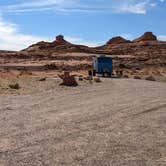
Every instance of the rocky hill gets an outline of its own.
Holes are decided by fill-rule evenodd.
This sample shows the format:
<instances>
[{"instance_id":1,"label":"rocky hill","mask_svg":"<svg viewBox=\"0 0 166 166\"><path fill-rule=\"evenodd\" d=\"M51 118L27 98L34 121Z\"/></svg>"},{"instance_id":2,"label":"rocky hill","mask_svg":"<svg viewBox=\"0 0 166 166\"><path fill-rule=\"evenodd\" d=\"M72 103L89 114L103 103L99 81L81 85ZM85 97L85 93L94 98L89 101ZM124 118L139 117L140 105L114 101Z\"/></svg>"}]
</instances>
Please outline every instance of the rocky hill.
<instances>
[{"instance_id":1,"label":"rocky hill","mask_svg":"<svg viewBox=\"0 0 166 166\"><path fill-rule=\"evenodd\" d=\"M142 36L132 41L135 42L148 41L157 41L157 37L151 32L145 32Z\"/></svg>"},{"instance_id":2,"label":"rocky hill","mask_svg":"<svg viewBox=\"0 0 166 166\"><path fill-rule=\"evenodd\" d=\"M63 53L80 52L90 52L90 48L87 46L73 44L69 42L64 39L64 36L60 35L58 36L57 36L55 41L51 42L46 42L42 41L33 45L32 45L29 47L21 51L19 52L23 54L27 54L27 53L31 55L38 54L44 55L43 54L46 56L50 56L54 53Z\"/></svg>"},{"instance_id":3,"label":"rocky hill","mask_svg":"<svg viewBox=\"0 0 166 166\"><path fill-rule=\"evenodd\" d=\"M37 54L47 56L51 56L52 54L59 53L69 53L73 52L90 53L94 53L116 55L150 55L148 56L155 55L162 55L166 54L166 42L164 42L158 41L156 36L151 32L146 32L144 35L132 41L127 40L119 36L118 37L114 37L108 41L105 45L99 47L91 48L86 46L73 44L65 40L63 36L61 35L57 36L55 41L51 42L42 42L44 41L35 44L21 51L22 52L19 53L32 55Z\"/></svg>"},{"instance_id":4,"label":"rocky hill","mask_svg":"<svg viewBox=\"0 0 166 166\"><path fill-rule=\"evenodd\" d=\"M161 67L165 74L166 72L166 42L158 41L156 36L151 32L146 32L145 34L138 38L132 41L127 40L119 36L118 37L114 37L107 42L103 45L98 47L91 47L80 45L73 44L65 40L62 34L56 37L55 41L51 42L46 42L42 41L38 43L32 45L25 49L18 52L4 51L0 51L0 64L11 62L18 62L18 60L24 61L24 60L28 61L32 61L36 63L45 60L50 61L52 60L65 61L69 63L69 60L74 60L81 63L81 62L86 61L89 63L91 62L91 57L95 54L103 54L112 55L114 59L114 66L120 66L118 65L124 66L128 69L132 70L139 69L143 69L147 68L152 67L156 73L157 68Z\"/></svg>"},{"instance_id":5,"label":"rocky hill","mask_svg":"<svg viewBox=\"0 0 166 166\"><path fill-rule=\"evenodd\" d=\"M158 41L156 36L151 32L146 32L144 35L132 41L129 41L120 37L116 38L113 38L106 43L106 44L102 46L97 48L97 50L103 52L107 54L120 55L146 55L144 56L149 55L149 56L156 55L165 55L166 53L166 42L164 42Z\"/></svg>"},{"instance_id":6,"label":"rocky hill","mask_svg":"<svg viewBox=\"0 0 166 166\"><path fill-rule=\"evenodd\" d=\"M70 43L71 42L66 41L62 35L57 36L55 41L51 42L46 42L42 41L32 45L25 49L18 52L4 51L0 51L0 57L5 56L10 57L8 56L17 57L23 57L30 58L34 56L37 57L46 57L48 58L52 56L52 55L64 53L71 53L75 52L84 53L105 54L116 55L123 55L144 56L162 56L166 55L166 42L158 41L156 36L151 32L146 32L145 34L138 38L132 41L127 40L119 36L115 37L114 37L108 41L105 45L97 47L90 47L82 45L78 45Z\"/></svg>"}]
</instances>

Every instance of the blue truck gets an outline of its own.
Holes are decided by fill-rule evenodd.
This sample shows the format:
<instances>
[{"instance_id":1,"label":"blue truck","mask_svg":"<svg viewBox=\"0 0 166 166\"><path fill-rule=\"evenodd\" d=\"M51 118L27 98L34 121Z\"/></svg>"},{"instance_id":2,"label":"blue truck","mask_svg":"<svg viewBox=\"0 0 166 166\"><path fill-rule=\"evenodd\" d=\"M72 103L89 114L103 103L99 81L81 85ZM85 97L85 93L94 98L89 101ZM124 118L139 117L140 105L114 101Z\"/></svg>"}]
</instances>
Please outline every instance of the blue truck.
<instances>
[{"instance_id":1,"label":"blue truck","mask_svg":"<svg viewBox=\"0 0 166 166\"><path fill-rule=\"evenodd\" d=\"M101 56L99 57L93 57L93 75L96 76L94 75L99 74L103 76L103 77L108 76L106 77L111 77L113 70L113 61L111 57Z\"/></svg>"}]
</instances>

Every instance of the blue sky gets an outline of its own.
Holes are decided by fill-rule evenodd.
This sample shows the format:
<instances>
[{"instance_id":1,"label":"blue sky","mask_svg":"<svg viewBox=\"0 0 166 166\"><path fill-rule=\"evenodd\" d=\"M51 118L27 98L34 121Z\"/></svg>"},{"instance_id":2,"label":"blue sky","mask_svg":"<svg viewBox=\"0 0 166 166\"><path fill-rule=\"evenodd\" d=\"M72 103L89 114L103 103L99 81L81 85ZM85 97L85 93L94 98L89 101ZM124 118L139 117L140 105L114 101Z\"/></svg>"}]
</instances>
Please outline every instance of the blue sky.
<instances>
[{"instance_id":1,"label":"blue sky","mask_svg":"<svg viewBox=\"0 0 166 166\"><path fill-rule=\"evenodd\" d=\"M141 35L146 31L151 31L155 33L160 40L166 40L166 0L0 0L0 49L15 50L19 50L39 41L43 40L48 41L52 41L56 35L63 34L67 40L74 43L92 46L103 44L112 37L120 35L131 40Z\"/></svg>"}]
</instances>

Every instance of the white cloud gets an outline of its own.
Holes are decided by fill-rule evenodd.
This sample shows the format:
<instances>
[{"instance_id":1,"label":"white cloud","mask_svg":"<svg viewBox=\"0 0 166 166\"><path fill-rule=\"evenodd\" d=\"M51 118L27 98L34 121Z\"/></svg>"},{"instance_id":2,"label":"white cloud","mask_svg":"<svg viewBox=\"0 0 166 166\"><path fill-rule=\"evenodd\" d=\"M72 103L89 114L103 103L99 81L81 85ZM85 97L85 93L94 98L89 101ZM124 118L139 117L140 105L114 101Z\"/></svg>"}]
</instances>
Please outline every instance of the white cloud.
<instances>
[{"instance_id":1,"label":"white cloud","mask_svg":"<svg viewBox=\"0 0 166 166\"><path fill-rule=\"evenodd\" d=\"M166 36L164 35L159 35L158 38L158 40L162 41L166 41Z\"/></svg>"},{"instance_id":2,"label":"white cloud","mask_svg":"<svg viewBox=\"0 0 166 166\"><path fill-rule=\"evenodd\" d=\"M66 36L65 39L66 40L72 43L76 44L87 45L85 46L95 47L101 45L101 43L99 42L93 42L87 41L81 38L77 37L72 37Z\"/></svg>"},{"instance_id":3,"label":"white cloud","mask_svg":"<svg viewBox=\"0 0 166 166\"><path fill-rule=\"evenodd\" d=\"M0 17L0 50L19 50L24 48L36 42L43 40L47 40L47 38L30 35L27 35L20 32L18 26L14 24L7 22L2 19L2 17Z\"/></svg>"},{"instance_id":4,"label":"white cloud","mask_svg":"<svg viewBox=\"0 0 166 166\"><path fill-rule=\"evenodd\" d=\"M75 5L76 0L67 0L69 1L63 0L37 0L39 1L32 0L28 0L25 2L9 5L2 7L2 12L14 12L18 13L27 12L44 11L54 10L58 10L69 7Z\"/></svg>"},{"instance_id":5,"label":"white cloud","mask_svg":"<svg viewBox=\"0 0 166 166\"><path fill-rule=\"evenodd\" d=\"M130 3L126 3L122 5L119 9L120 12L126 12L138 14L146 14L146 2L139 2L141 3L136 3L134 4Z\"/></svg>"},{"instance_id":6,"label":"white cloud","mask_svg":"<svg viewBox=\"0 0 166 166\"><path fill-rule=\"evenodd\" d=\"M5 6L0 9L4 12L15 12L19 13L24 12L28 12L47 11L51 11L49 10L56 11L62 13L81 12L81 13L90 12L111 12L130 13L141 14L145 14L149 8L153 8L157 5L156 1L152 0L102 0L92 0L94 1L86 0L37 0L26 0L28 1L12 5ZM164 2L164 0L158 0L158 2L160 1Z\"/></svg>"},{"instance_id":7,"label":"white cloud","mask_svg":"<svg viewBox=\"0 0 166 166\"><path fill-rule=\"evenodd\" d=\"M17 7L21 8L22 6L22 8L29 7L39 7L53 5L59 5L65 2L63 1L65 0L40 0L36 1L32 0L34 1L28 1L30 2L27 1L19 4L8 6L11 8L17 8Z\"/></svg>"},{"instance_id":8,"label":"white cloud","mask_svg":"<svg viewBox=\"0 0 166 166\"><path fill-rule=\"evenodd\" d=\"M25 48L32 44L33 44L40 41L48 41L55 40L48 37L43 37L32 35L22 33L19 29L18 25L14 24L4 21L2 17L0 17L0 50L15 50L17 51ZM78 37L66 37L66 41L67 40L72 43L85 45L90 46L97 46L100 44L95 42L90 42Z\"/></svg>"},{"instance_id":9,"label":"white cloud","mask_svg":"<svg viewBox=\"0 0 166 166\"><path fill-rule=\"evenodd\" d=\"M128 34L123 34L119 35L126 39L129 40L133 40L133 38L134 38L132 34L126 33Z\"/></svg>"}]
</instances>

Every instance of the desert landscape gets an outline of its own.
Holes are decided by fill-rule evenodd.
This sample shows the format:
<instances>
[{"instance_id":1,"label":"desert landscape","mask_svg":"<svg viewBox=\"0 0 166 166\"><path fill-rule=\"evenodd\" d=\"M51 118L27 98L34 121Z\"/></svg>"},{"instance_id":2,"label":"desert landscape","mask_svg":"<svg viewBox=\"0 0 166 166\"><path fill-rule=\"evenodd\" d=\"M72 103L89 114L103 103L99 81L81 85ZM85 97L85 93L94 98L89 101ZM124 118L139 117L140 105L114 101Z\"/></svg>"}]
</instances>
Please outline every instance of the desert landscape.
<instances>
[{"instance_id":1,"label":"desert landscape","mask_svg":"<svg viewBox=\"0 0 166 166\"><path fill-rule=\"evenodd\" d=\"M0 123L1 127L0 134L0 165L5 166L18 166L22 165L41 166L69 165L70 166L85 165L89 166L96 165L112 165L117 166L121 165L130 166L147 166L151 165L158 166L165 166L166 162L166 131L165 127L166 121L166 92L166 87L164 82L155 82L143 80L125 79L102 79L102 83L79 82L79 87L59 87L59 79L55 78L49 78L43 85L37 84L41 89L37 93L33 92L13 94L0 95Z\"/></svg>"},{"instance_id":2,"label":"desert landscape","mask_svg":"<svg viewBox=\"0 0 166 166\"><path fill-rule=\"evenodd\" d=\"M166 0L0 0L0 166L166 166L166 20Z\"/></svg>"},{"instance_id":3,"label":"desert landscape","mask_svg":"<svg viewBox=\"0 0 166 166\"><path fill-rule=\"evenodd\" d=\"M166 166L166 56L166 42L158 40L156 36L151 32L147 32L140 37L132 41L123 38L119 36L111 39L104 45L96 47L91 47L73 44L65 40L63 35L58 35L54 42L40 42L32 45L27 48L20 51L0 51L0 155L0 166L59 166L63 165L74 166L146 166ZM92 80L88 78L88 71L92 69L92 57L103 55L113 58L113 73L112 78L95 77ZM62 79L58 76L66 71L73 75L79 86L60 86ZM122 70L124 74L120 77L116 77L116 70Z\"/></svg>"},{"instance_id":4,"label":"desert landscape","mask_svg":"<svg viewBox=\"0 0 166 166\"><path fill-rule=\"evenodd\" d=\"M21 69L25 68L31 70L37 70L39 71L48 69L65 70L71 71L82 70L88 70L91 68L92 58L94 56L104 55L111 56L114 61L114 70L120 68L124 70L127 74L134 75L150 75L165 76L166 70L166 42L161 41L157 40L157 37L151 32L146 32L142 36L132 41L127 40L119 36L111 38L105 45L97 47L91 47L80 45L73 44L65 40L63 35L57 36L55 41L51 42L46 42L42 41L20 51L0 51L0 69Z\"/></svg>"}]
</instances>

